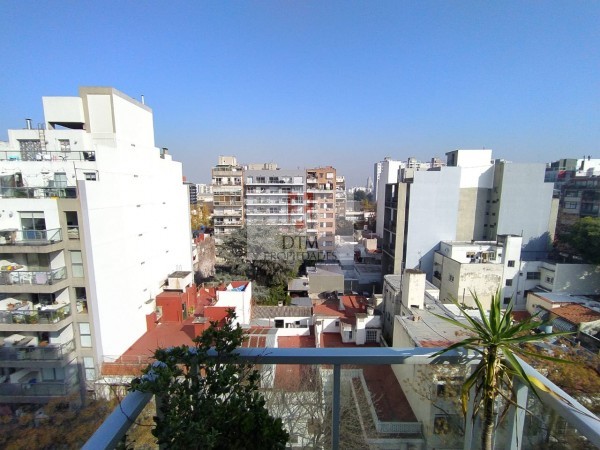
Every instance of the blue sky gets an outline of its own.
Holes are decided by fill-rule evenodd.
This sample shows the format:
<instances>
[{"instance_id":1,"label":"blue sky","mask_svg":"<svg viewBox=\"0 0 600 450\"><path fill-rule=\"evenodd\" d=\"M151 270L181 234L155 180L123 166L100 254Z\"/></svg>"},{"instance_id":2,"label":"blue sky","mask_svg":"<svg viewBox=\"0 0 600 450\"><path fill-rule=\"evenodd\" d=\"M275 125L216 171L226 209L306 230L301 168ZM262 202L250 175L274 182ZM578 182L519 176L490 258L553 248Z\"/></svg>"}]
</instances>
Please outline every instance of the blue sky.
<instances>
[{"instance_id":1,"label":"blue sky","mask_svg":"<svg viewBox=\"0 0 600 450\"><path fill-rule=\"evenodd\" d=\"M36 2L0 0L0 49L3 65L0 75L0 139L6 139L6 128L22 128L26 116L42 120L41 95L76 95L79 85L113 86L137 99L144 93L147 104L154 109L156 144L169 148L176 159L184 163L184 174L192 181L207 182L218 154L235 154L241 162L275 161L284 169L331 164L348 177L350 184L364 184L373 171L373 163L388 155L400 160L412 156L427 160L457 148L493 148L495 157L516 161L544 162L563 157L600 156L600 1L499 1L372 1L368 2L286 1L181 2L177 1Z\"/></svg>"}]
</instances>

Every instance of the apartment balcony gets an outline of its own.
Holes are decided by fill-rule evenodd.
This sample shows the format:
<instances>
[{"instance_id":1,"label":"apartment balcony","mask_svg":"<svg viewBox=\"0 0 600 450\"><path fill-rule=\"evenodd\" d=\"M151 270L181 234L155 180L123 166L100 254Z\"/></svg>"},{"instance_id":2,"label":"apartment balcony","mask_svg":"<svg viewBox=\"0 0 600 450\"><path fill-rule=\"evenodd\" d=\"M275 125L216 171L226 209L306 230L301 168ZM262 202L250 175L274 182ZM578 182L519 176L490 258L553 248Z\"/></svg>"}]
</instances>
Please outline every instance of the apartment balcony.
<instances>
[{"instance_id":1,"label":"apartment balcony","mask_svg":"<svg viewBox=\"0 0 600 450\"><path fill-rule=\"evenodd\" d=\"M217 168L213 168L212 171L212 176L215 177L241 177L243 173L241 169L240 170L222 169Z\"/></svg>"},{"instance_id":2,"label":"apartment balcony","mask_svg":"<svg viewBox=\"0 0 600 450\"><path fill-rule=\"evenodd\" d=\"M18 330L26 332L45 331L56 331L61 329L72 322L72 312L70 304L64 304L41 306L32 305L31 302L21 302L17 303L14 299L6 299L1 301L0 312L0 331L14 331ZM11 308L11 303L5 302L13 302Z\"/></svg>"},{"instance_id":3,"label":"apartment balcony","mask_svg":"<svg viewBox=\"0 0 600 450\"><path fill-rule=\"evenodd\" d=\"M0 402L5 403L46 403L51 400L57 398L66 397L79 390L79 383L77 373L65 380L57 381L42 381L41 371L35 370L23 369L10 375L10 378L0 383Z\"/></svg>"},{"instance_id":4,"label":"apartment balcony","mask_svg":"<svg viewBox=\"0 0 600 450\"><path fill-rule=\"evenodd\" d=\"M27 161L50 162L79 161L95 161L95 151L41 151L37 152L33 151L9 150L4 150L0 152L0 161Z\"/></svg>"},{"instance_id":5,"label":"apartment balcony","mask_svg":"<svg viewBox=\"0 0 600 450\"><path fill-rule=\"evenodd\" d=\"M3 267L0 271L0 285L4 286L21 285L52 285L67 279L67 272L65 267L62 267L54 269L36 270L36 271L27 270L27 267L17 265L15 266L1 266Z\"/></svg>"},{"instance_id":6,"label":"apartment balcony","mask_svg":"<svg viewBox=\"0 0 600 450\"><path fill-rule=\"evenodd\" d=\"M260 189L249 189L246 191L246 195L254 196L257 195L279 195L300 196L304 194L304 190L292 190L294 191L279 189Z\"/></svg>"},{"instance_id":7,"label":"apartment balcony","mask_svg":"<svg viewBox=\"0 0 600 450\"><path fill-rule=\"evenodd\" d=\"M77 198L77 187L65 187L61 188L47 187L2 187L0 190L0 198L66 198L73 199Z\"/></svg>"},{"instance_id":8,"label":"apartment balcony","mask_svg":"<svg viewBox=\"0 0 600 450\"><path fill-rule=\"evenodd\" d=\"M43 230L26 230L8 229L0 230L0 246L16 246L20 248L14 249L15 253L21 251L21 247L29 246L34 247L50 246L54 244L62 242L62 230L58 228L57 229ZM8 252L12 249L2 249ZM69 228L69 238L71 235L71 231ZM78 237L78 227L76 227L77 235Z\"/></svg>"},{"instance_id":9,"label":"apartment balcony","mask_svg":"<svg viewBox=\"0 0 600 450\"><path fill-rule=\"evenodd\" d=\"M248 199L245 206L250 206L273 205L282 205L301 206L306 203L302 200L297 200L287 201L286 199L280 200L263 199L259 198L254 198L252 199Z\"/></svg>"},{"instance_id":10,"label":"apartment balcony","mask_svg":"<svg viewBox=\"0 0 600 450\"><path fill-rule=\"evenodd\" d=\"M63 344L54 344L46 342L37 342L37 338L26 337L13 344L9 343L8 338L4 339L4 342L0 344L0 366L7 367L54 367L58 364L65 365L74 358L75 344L73 340ZM17 334L16 338L23 337Z\"/></svg>"},{"instance_id":11,"label":"apartment balcony","mask_svg":"<svg viewBox=\"0 0 600 450\"><path fill-rule=\"evenodd\" d=\"M478 363L478 355L457 350L432 359L433 354L440 349L428 348L387 348L383 347L357 348L268 348L245 348L237 350L241 361L265 366L274 365L322 365L321 376L323 383L322 401L324 406L330 405L331 431L329 448L339 449L345 427L340 425L342 397L342 385L346 386L355 394L350 394L358 412L354 414L361 423L360 429L375 433L378 444L386 443L388 448L423 448L430 444L429 439L439 439L433 418L428 418L428 424L413 420L392 422L379 419L378 413L369 401L361 406L358 395L369 391L359 382L355 383L357 367L390 366L395 369L405 365L424 367L449 364L470 365ZM591 444L600 445L600 429L597 418L592 413L530 366L522 362L526 375L545 387L535 391L543 403L541 405L524 384L518 384L518 409L511 408L503 426L496 431L495 448L520 449L525 441L534 447L552 439L548 424L559 416ZM85 445L84 449L113 449L119 444L144 407L152 398L151 394L134 391L129 394L103 423ZM459 442L458 448L477 448L478 428L473 434L470 419L466 424L464 436L458 435ZM526 417L525 410L540 412ZM386 403L398 401L387 395ZM472 417L472 404L466 416Z\"/></svg>"},{"instance_id":12,"label":"apartment balcony","mask_svg":"<svg viewBox=\"0 0 600 450\"><path fill-rule=\"evenodd\" d=\"M213 205L214 207L223 206L243 206L243 201L239 200L240 201L229 200L227 201L213 201Z\"/></svg>"}]
</instances>

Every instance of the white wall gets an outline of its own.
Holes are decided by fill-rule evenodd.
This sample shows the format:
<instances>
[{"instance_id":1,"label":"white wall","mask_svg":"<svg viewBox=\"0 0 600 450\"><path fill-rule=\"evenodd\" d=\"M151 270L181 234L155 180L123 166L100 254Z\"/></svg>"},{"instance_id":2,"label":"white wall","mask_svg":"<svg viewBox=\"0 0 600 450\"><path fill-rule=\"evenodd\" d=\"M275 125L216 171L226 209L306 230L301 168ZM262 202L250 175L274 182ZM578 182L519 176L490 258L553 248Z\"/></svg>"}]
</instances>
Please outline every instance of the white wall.
<instances>
[{"instance_id":1,"label":"white wall","mask_svg":"<svg viewBox=\"0 0 600 450\"><path fill-rule=\"evenodd\" d=\"M46 125L51 122L74 123L84 123L85 119L82 100L80 97L42 97L43 108Z\"/></svg>"}]
</instances>

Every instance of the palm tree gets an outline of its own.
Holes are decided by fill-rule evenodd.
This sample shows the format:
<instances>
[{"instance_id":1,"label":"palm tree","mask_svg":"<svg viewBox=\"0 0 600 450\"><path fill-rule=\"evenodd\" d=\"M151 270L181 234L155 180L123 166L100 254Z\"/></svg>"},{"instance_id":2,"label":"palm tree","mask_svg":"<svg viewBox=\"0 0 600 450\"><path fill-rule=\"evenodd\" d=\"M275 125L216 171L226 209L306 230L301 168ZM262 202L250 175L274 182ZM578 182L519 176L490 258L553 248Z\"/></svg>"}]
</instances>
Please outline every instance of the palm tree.
<instances>
[{"instance_id":1,"label":"palm tree","mask_svg":"<svg viewBox=\"0 0 600 450\"><path fill-rule=\"evenodd\" d=\"M515 324L511 319L513 304L512 300L505 311L501 311L501 294L499 289L492 298L489 315L487 315L476 293L471 292L480 314L481 322L468 315L467 308L454 299L451 300L463 314L467 322L463 322L437 314L438 317L466 330L471 336L436 353L432 357L438 356L453 349L461 348L473 351L481 355L481 360L473 372L465 381L461 390L462 411L466 418L468 399L473 388L474 390L474 411L470 420L474 420L479 411L483 409L483 430L481 438L481 449L492 450L495 425L497 413L497 399L502 398L505 402L505 407L501 413L499 423L504 418L509 406L516 405L515 377L521 380L535 392L532 382L525 373L516 356L531 356L561 362L566 361L530 352L521 348L520 344L568 334L570 332L562 332L542 334L533 334L534 329L544 325L534 316Z\"/></svg>"}]
</instances>

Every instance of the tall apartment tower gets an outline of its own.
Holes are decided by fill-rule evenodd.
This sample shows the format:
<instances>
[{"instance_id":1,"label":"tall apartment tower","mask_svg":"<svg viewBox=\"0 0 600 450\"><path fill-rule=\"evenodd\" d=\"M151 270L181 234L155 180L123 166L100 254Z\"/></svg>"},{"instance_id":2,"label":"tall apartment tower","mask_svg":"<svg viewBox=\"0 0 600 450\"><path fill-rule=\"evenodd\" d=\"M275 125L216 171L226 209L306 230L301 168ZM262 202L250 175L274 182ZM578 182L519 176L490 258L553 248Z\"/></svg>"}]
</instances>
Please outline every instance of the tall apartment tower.
<instances>
[{"instance_id":1,"label":"tall apartment tower","mask_svg":"<svg viewBox=\"0 0 600 450\"><path fill-rule=\"evenodd\" d=\"M405 163L401 161L387 157L382 161L375 163L375 170L377 183L374 187L376 192L375 198L377 203L376 206L376 234L383 238L384 228L385 196L387 184L398 182L398 175L399 169L405 167Z\"/></svg>"},{"instance_id":2,"label":"tall apartment tower","mask_svg":"<svg viewBox=\"0 0 600 450\"><path fill-rule=\"evenodd\" d=\"M517 164L500 160L492 161L492 150L457 150L447 153L447 167L431 167L426 170L401 169L398 182L386 185L384 206L382 272L399 274L405 269L421 269L431 279L434 254L441 241L495 240L500 235L516 235L522 237L521 259L532 260L543 258L546 254L555 219L552 213L552 183L544 183L544 164Z\"/></svg>"},{"instance_id":3,"label":"tall apartment tower","mask_svg":"<svg viewBox=\"0 0 600 450\"><path fill-rule=\"evenodd\" d=\"M155 148L152 109L112 88L100 87L81 87L77 97L43 97L44 122L34 129L28 119L26 129L8 130L8 141L0 144L0 366L0 403L42 403L89 387L97 379L99 366L111 355L120 355L147 330L146 316L155 310L155 296L161 292L168 276L175 271L192 271L187 188L182 184L182 165L172 160L166 151Z\"/></svg>"},{"instance_id":4,"label":"tall apartment tower","mask_svg":"<svg viewBox=\"0 0 600 450\"><path fill-rule=\"evenodd\" d=\"M335 168L328 166L306 170L307 204L307 213L306 217L307 225L307 234L310 239L316 239L320 251L333 252L335 245L335 228L336 206L337 179Z\"/></svg>"},{"instance_id":5,"label":"tall apartment tower","mask_svg":"<svg viewBox=\"0 0 600 450\"><path fill-rule=\"evenodd\" d=\"M245 217L247 226L258 225L272 226L274 230L286 232L303 231L305 227L305 201L304 196L305 192L304 172L296 170L281 170L245 170L244 175Z\"/></svg>"},{"instance_id":6,"label":"tall apartment tower","mask_svg":"<svg viewBox=\"0 0 600 450\"><path fill-rule=\"evenodd\" d=\"M335 197L336 217L344 218L345 220L346 214L346 206L347 198L345 176L336 175L336 186Z\"/></svg>"},{"instance_id":7,"label":"tall apartment tower","mask_svg":"<svg viewBox=\"0 0 600 450\"><path fill-rule=\"evenodd\" d=\"M211 171L212 179L213 202L214 208L213 216L214 226L214 233L217 238L224 235L230 234L233 230L241 228L244 222L243 175L243 167L238 164L235 156L219 156L218 163Z\"/></svg>"}]
</instances>

